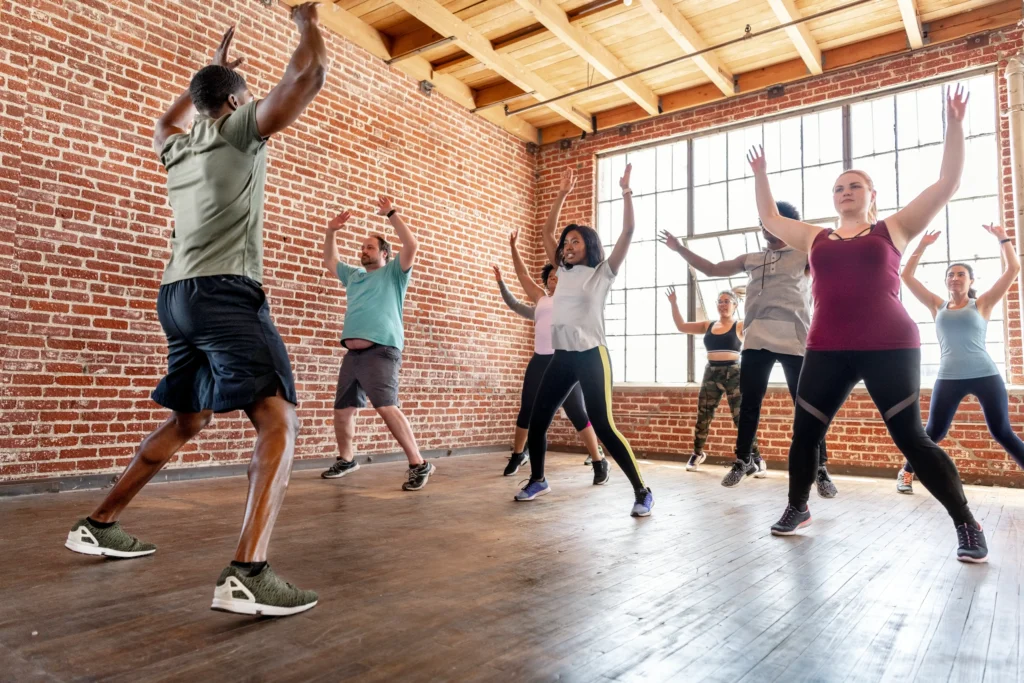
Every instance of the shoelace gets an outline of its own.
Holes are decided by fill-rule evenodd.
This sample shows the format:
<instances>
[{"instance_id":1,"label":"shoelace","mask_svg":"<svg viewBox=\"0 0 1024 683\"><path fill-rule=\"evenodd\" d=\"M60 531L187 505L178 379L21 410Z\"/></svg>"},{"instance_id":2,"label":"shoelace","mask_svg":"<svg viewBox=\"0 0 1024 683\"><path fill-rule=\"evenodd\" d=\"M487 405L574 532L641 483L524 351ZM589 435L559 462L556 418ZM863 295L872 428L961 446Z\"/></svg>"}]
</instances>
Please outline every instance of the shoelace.
<instances>
[{"instance_id":1,"label":"shoelace","mask_svg":"<svg viewBox=\"0 0 1024 683\"><path fill-rule=\"evenodd\" d=\"M645 489L644 491L639 491L635 492L635 502L639 504L645 504L648 493Z\"/></svg>"},{"instance_id":2,"label":"shoelace","mask_svg":"<svg viewBox=\"0 0 1024 683\"><path fill-rule=\"evenodd\" d=\"M913 474L908 472L904 472L902 477L904 485L911 485L913 478Z\"/></svg>"},{"instance_id":3,"label":"shoelace","mask_svg":"<svg viewBox=\"0 0 1024 683\"><path fill-rule=\"evenodd\" d=\"M964 524L957 527L959 546L967 548L974 548L979 546L978 532L981 531L969 524Z\"/></svg>"},{"instance_id":4,"label":"shoelace","mask_svg":"<svg viewBox=\"0 0 1024 683\"><path fill-rule=\"evenodd\" d=\"M795 517L799 512L794 506L788 505L784 513L780 522L784 524L791 524Z\"/></svg>"}]
</instances>

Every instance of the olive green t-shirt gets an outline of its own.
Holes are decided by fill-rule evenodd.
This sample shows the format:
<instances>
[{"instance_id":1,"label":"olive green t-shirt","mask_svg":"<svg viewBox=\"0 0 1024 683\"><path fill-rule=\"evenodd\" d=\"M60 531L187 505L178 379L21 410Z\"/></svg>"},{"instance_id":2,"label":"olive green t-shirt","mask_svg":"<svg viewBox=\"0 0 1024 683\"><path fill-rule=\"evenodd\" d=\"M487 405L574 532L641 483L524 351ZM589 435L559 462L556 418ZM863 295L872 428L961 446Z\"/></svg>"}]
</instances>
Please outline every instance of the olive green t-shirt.
<instances>
[{"instance_id":1,"label":"olive green t-shirt","mask_svg":"<svg viewBox=\"0 0 1024 683\"><path fill-rule=\"evenodd\" d=\"M167 172L168 198L173 211L174 227L171 238L171 256L162 279L162 285L200 276L224 275L241 275L262 283L263 248L262 241L264 190L266 175L266 141L259 133L256 121L256 101L252 100L231 113L216 120L202 115L197 116L189 132L170 136L161 151L160 159Z\"/></svg>"}]
</instances>

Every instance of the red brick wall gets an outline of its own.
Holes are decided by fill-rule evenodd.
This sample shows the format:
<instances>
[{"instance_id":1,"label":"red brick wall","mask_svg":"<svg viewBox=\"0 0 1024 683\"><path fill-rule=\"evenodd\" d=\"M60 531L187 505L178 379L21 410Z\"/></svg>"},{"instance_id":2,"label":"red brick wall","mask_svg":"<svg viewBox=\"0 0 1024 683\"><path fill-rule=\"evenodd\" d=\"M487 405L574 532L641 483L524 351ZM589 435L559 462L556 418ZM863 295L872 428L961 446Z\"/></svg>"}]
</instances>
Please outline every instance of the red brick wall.
<instances>
[{"instance_id":1,"label":"red brick wall","mask_svg":"<svg viewBox=\"0 0 1024 683\"><path fill-rule=\"evenodd\" d=\"M150 149L153 121L184 88L195 69L207 62L223 28L237 21L236 48L247 60L242 70L255 94L265 94L284 68L297 36L283 9L250 0L219 3L107 0L18 3L3 0L0 22L0 329L0 480L115 471L129 459L138 442L167 415L147 397L164 370L164 340L154 310L171 227L162 171ZM438 94L422 97L415 82L333 34L327 40L332 62L326 88L295 128L270 142L265 244L266 286L274 315L291 354L301 402L299 457L328 457L335 453L331 414L344 301L342 286L320 266L322 227L332 213L349 206L358 212L353 230L340 236L343 254L354 261L359 239L386 226L370 209L375 193L391 192L421 239L421 252L407 299L402 399L424 450L505 443L517 407L520 371L531 352L529 324L503 309L488 264L499 256L507 262L507 230L522 227L526 240L533 240L535 159L519 141ZM170 464L176 466L247 461L254 434L240 413L222 416ZM398 450L378 418L360 415L358 452Z\"/></svg>"},{"instance_id":2,"label":"red brick wall","mask_svg":"<svg viewBox=\"0 0 1024 683\"><path fill-rule=\"evenodd\" d=\"M785 86L785 95L768 101L764 93L755 93L633 125L632 133L622 137L615 129L574 141L567 151L554 144L543 148L539 159L536 224L541 225L556 190L559 175L566 166L575 165L579 177L576 190L563 211L563 222L595 223L596 154L827 102L971 68L994 65L1022 48L1021 31L1009 29L992 33L987 46L970 47L964 39ZM614 392L615 422L638 452L686 455L692 451L697 388L656 388L618 387ZM892 468L894 474L901 460L867 394L859 389L839 414L829 433L829 456L836 469ZM1013 485L1024 485L1024 475L989 436L976 401L963 404L945 444L966 480L991 480L996 476ZM793 411L785 388L771 390L764 404L759 441L773 467L785 467ZM1007 299L1008 366L1013 383L1024 383L1019 297L1015 286ZM1004 225L1013 230L1013 220L1008 120L1002 117L999 128L1004 196ZM713 455L731 457L735 436L725 405L714 420L707 449ZM1011 396L1011 414L1018 433L1024 432L1024 395ZM573 431L562 422L553 430L552 440L560 445L577 444ZM1000 109L1006 109L1006 90L1001 70L998 77ZM930 393L922 395L922 410L926 412Z\"/></svg>"}]
</instances>

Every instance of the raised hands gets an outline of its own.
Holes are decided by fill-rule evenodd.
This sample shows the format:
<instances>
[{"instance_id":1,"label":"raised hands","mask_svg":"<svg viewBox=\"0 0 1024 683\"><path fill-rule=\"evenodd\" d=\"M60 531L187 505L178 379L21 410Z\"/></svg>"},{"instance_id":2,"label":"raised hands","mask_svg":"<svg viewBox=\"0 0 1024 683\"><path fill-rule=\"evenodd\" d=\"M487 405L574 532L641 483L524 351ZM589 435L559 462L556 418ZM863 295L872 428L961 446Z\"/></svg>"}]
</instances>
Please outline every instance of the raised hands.
<instances>
[{"instance_id":1,"label":"raised hands","mask_svg":"<svg viewBox=\"0 0 1024 683\"><path fill-rule=\"evenodd\" d=\"M923 235L919 244L917 250L923 252L928 247L935 243L941 234L941 231L928 231Z\"/></svg>"},{"instance_id":2,"label":"raised hands","mask_svg":"<svg viewBox=\"0 0 1024 683\"><path fill-rule=\"evenodd\" d=\"M569 195L575 186L576 178L575 171L571 168L567 168L561 175L559 187L559 193L562 195Z\"/></svg>"},{"instance_id":3,"label":"raised hands","mask_svg":"<svg viewBox=\"0 0 1024 683\"><path fill-rule=\"evenodd\" d=\"M377 209L376 214L379 216L385 216L394 209L392 199L381 194L377 199Z\"/></svg>"},{"instance_id":4,"label":"raised hands","mask_svg":"<svg viewBox=\"0 0 1024 683\"><path fill-rule=\"evenodd\" d=\"M987 232L1001 241L1009 238L1004 227L998 225L990 224L986 224L982 226Z\"/></svg>"},{"instance_id":5,"label":"raised hands","mask_svg":"<svg viewBox=\"0 0 1024 683\"><path fill-rule=\"evenodd\" d=\"M674 307L677 303L677 295L674 286L669 286L667 289L666 294L668 300Z\"/></svg>"},{"instance_id":6,"label":"raised hands","mask_svg":"<svg viewBox=\"0 0 1024 683\"><path fill-rule=\"evenodd\" d=\"M965 116L969 95L965 90L962 84L957 84L954 91L953 87L947 88L946 107L947 121L951 121L962 122Z\"/></svg>"},{"instance_id":7,"label":"raised hands","mask_svg":"<svg viewBox=\"0 0 1024 683\"><path fill-rule=\"evenodd\" d=\"M502 283L503 280L502 275L500 268L496 265L492 264L492 268L494 272L497 283Z\"/></svg>"},{"instance_id":8,"label":"raised hands","mask_svg":"<svg viewBox=\"0 0 1024 683\"><path fill-rule=\"evenodd\" d=\"M751 147L747 154L747 159L754 175L765 174L766 172L766 162L762 144Z\"/></svg>"},{"instance_id":9,"label":"raised hands","mask_svg":"<svg viewBox=\"0 0 1024 683\"><path fill-rule=\"evenodd\" d=\"M510 247L513 249L517 248L518 230L517 228L509 233L509 239Z\"/></svg>"},{"instance_id":10,"label":"raised hands","mask_svg":"<svg viewBox=\"0 0 1024 683\"><path fill-rule=\"evenodd\" d=\"M672 250L678 252L682 247L681 241L666 230L662 230L658 240Z\"/></svg>"},{"instance_id":11,"label":"raised hands","mask_svg":"<svg viewBox=\"0 0 1024 683\"><path fill-rule=\"evenodd\" d=\"M307 25L317 25L319 18L317 8L320 2L308 2L291 7L290 17L295 24L301 28Z\"/></svg>"},{"instance_id":12,"label":"raised hands","mask_svg":"<svg viewBox=\"0 0 1024 683\"><path fill-rule=\"evenodd\" d=\"M242 63L244 58L241 57L233 61L229 61L228 54L229 48L235 32L235 26L231 26L224 34L220 43L215 51L211 61L211 65L223 66L231 70L235 69Z\"/></svg>"},{"instance_id":13,"label":"raised hands","mask_svg":"<svg viewBox=\"0 0 1024 683\"><path fill-rule=\"evenodd\" d=\"M632 166L631 164L627 164L623 175L620 179L619 183L620 189L624 191L630 188L630 178L631 174Z\"/></svg>"},{"instance_id":14,"label":"raised hands","mask_svg":"<svg viewBox=\"0 0 1024 683\"><path fill-rule=\"evenodd\" d=\"M328 224L327 229L327 234L333 234L344 227L347 222L351 217L351 211L346 210L332 219Z\"/></svg>"}]
</instances>

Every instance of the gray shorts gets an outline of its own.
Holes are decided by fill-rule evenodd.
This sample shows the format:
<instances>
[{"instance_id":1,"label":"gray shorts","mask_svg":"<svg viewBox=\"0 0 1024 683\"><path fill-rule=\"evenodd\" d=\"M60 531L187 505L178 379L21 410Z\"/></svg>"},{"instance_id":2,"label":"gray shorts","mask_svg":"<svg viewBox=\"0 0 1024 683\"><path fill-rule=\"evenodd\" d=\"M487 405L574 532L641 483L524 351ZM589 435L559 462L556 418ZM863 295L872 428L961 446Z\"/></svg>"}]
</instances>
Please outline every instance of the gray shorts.
<instances>
[{"instance_id":1,"label":"gray shorts","mask_svg":"<svg viewBox=\"0 0 1024 683\"><path fill-rule=\"evenodd\" d=\"M398 395L399 372L401 364L401 351L395 347L375 345L363 350L348 350L343 360L339 374L334 410L356 407L361 408L366 407L368 397L375 408L399 405Z\"/></svg>"}]
</instances>

